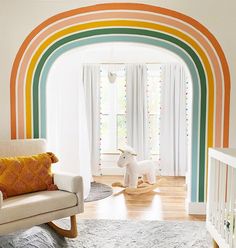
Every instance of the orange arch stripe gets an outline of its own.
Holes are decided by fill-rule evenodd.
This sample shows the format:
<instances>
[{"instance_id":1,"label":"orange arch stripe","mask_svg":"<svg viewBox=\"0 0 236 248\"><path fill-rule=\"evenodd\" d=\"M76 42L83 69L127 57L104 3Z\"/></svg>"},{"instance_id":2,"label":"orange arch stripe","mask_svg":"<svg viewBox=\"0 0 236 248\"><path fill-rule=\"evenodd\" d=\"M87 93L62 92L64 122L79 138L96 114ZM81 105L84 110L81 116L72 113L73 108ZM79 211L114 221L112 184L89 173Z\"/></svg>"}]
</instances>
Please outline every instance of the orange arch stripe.
<instances>
[{"instance_id":1,"label":"orange arch stripe","mask_svg":"<svg viewBox=\"0 0 236 248\"><path fill-rule=\"evenodd\" d=\"M35 29L33 31L26 39L22 45L18 53L14 62L11 78L11 113L12 127L11 132L12 138L16 138L16 105L15 98L16 94L15 90L15 85L18 67L25 50L33 37L38 34L41 30L50 24L61 19L80 13L92 12L92 11L124 9L127 10L136 10L147 11L161 14L173 17L188 23L193 26L204 34L212 44L216 51L220 59L224 75L225 87L225 94L229 97L230 89L230 77L229 70L225 56L219 44L215 38L205 27L195 20L189 17L174 11L163 8L140 4L124 3L126 4L116 3L111 4L104 4L82 8L62 13L55 16L51 18L44 22ZM224 132L224 146L228 146L228 138L229 116L229 103L230 99L225 97L225 105Z\"/></svg>"}]
</instances>

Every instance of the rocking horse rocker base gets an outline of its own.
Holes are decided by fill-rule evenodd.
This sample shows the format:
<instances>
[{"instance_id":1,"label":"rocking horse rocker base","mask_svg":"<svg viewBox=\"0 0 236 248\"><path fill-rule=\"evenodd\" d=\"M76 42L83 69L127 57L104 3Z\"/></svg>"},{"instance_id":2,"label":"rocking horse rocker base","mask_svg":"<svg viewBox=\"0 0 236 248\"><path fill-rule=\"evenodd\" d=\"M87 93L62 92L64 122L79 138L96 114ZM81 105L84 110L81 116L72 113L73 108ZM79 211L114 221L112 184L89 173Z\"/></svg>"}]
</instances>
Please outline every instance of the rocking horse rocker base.
<instances>
[{"instance_id":1,"label":"rocking horse rocker base","mask_svg":"<svg viewBox=\"0 0 236 248\"><path fill-rule=\"evenodd\" d=\"M112 186L115 187L119 187L124 188L124 192L131 195L135 195L144 194L152 191L158 188L166 180L162 178L157 182L154 184L150 184L146 182L143 182L143 180L139 180L137 188L135 188L125 187L122 183L118 182L113 183Z\"/></svg>"}]
</instances>

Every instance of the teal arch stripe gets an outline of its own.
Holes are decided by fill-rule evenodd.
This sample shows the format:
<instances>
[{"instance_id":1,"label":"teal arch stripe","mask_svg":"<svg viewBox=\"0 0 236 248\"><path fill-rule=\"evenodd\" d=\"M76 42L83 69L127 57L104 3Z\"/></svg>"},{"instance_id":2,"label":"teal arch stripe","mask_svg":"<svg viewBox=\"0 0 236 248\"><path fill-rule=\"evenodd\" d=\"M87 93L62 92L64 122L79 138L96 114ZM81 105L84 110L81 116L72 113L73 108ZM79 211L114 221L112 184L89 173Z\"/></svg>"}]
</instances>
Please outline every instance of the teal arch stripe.
<instances>
[{"instance_id":1,"label":"teal arch stripe","mask_svg":"<svg viewBox=\"0 0 236 248\"><path fill-rule=\"evenodd\" d=\"M52 51L57 48L63 45L63 43L61 44L59 43L63 40L62 38L62 40L55 43L51 46L51 48L56 45L57 45ZM204 153L200 154L200 161L204 161L205 160L205 149L201 149L204 151ZM202 144L203 142L203 146L205 146L205 139L203 139L201 143L201 139L200 141L201 145L202 148ZM197 56L197 62L201 63ZM203 182L203 184L200 185L204 185L204 178L204 176L202 180ZM72 40L76 40L79 38L77 37L73 39ZM129 29L127 34L130 34L130 30ZM204 191L203 193L203 197L202 202L204 199ZM35 104L35 100L34 102L34 108L35 106L38 107ZM205 104L201 104L201 106L206 106ZM201 120L204 119L202 115L201 116ZM86 31L88 32L83 32L85 33L92 32L90 31ZM36 131L39 132L38 128L37 127ZM38 137L36 132L35 137ZM76 36L76 34L72 35L70 36ZM71 41L71 40L70 38L67 42ZM47 57L49 56L51 52L47 55ZM204 80L201 80L201 84L203 82ZM194 57L193 53L191 57ZM48 52L50 48L46 51L47 52ZM198 72L201 68L199 70L199 65L198 68ZM202 135L204 138L205 136L206 135ZM63 38L66 39L69 37L65 37L67 38ZM204 73L203 67L202 70ZM201 74L198 75L201 77ZM38 121L35 123L38 124ZM204 166L204 162L203 163L203 168ZM43 58L44 57L42 57L41 62ZM203 79L205 77L202 77L202 78ZM37 85L36 90L38 87ZM201 137L201 135L200 134L200 139ZM137 34L137 32L134 33ZM65 41L64 45L66 43ZM196 61L195 64L197 64ZM204 127L203 127L204 129L206 128ZM135 31L137 30L132 30ZM148 31L151 32L153 31ZM93 35L88 35L91 36ZM55 44L58 43L60 44ZM35 75L36 76L37 72ZM35 87L35 82L34 85ZM34 91L35 93L35 88ZM107 30L106 28L105 30ZM115 30L117 30L116 28ZM154 33L156 33L155 31ZM173 38L172 36L171 38ZM204 76L206 75L202 75ZM203 99L202 97L201 99ZM114 31L113 32L114 34ZM40 70L41 72L41 69ZM202 88L201 89L202 91ZM34 120L35 122L35 119ZM201 129L202 131L202 128ZM201 153L201 150L200 151ZM200 198L199 199L200 201Z\"/></svg>"},{"instance_id":2,"label":"teal arch stripe","mask_svg":"<svg viewBox=\"0 0 236 248\"><path fill-rule=\"evenodd\" d=\"M161 33L153 31L148 30L125 28L108 28L110 29L94 30L77 33L64 38L56 42L50 47L47 50L42 57L36 69L34 77L33 88L33 97L34 107L33 112L34 120L33 118L34 130L34 137L39 137L38 99L38 85L41 72L43 66L45 62L52 52L67 43L87 37L91 37L97 35L121 34L125 34L130 35L130 34L137 35L152 37L165 40L169 42L173 43L177 45L181 48L186 51L193 60L198 70L198 74L200 78L201 86L201 107L200 128L201 132L200 133L200 164L203 164L204 168L205 158L205 138L204 140L206 129L205 131L206 126L205 122L206 118L206 79L204 70L202 65L198 57L192 49L187 45L181 41L171 36ZM203 190L202 194L199 194L199 201L204 201L204 175L199 175L199 179L203 182Z\"/></svg>"},{"instance_id":3,"label":"teal arch stripe","mask_svg":"<svg viewBox=\"0 0 236 248\"><path fill-rule=\"evenodd\" d=\"M41 133L40 137L46 138L46 87L47 77L50 69L55 60L59 57L64 53L72 49L87 45L108 42L117 42L121 41L126 42L131 42L142 43L146 44L160 47L171 51L177 55L182 58L187 65L190 71L193 83L193 116L192 131L193 129L192 138L192 151L191 149L192 157L192 169L193 175L197 175L198 161L198 137L199 123L198 119L199 107L199 80L197 72L194 64L190 58L184 51L170 43L163 41L147 37L135 36L119 36L100 36L84 39L66 44L55 51L49 58L44 65L41 77L40 84L40 115ZM191 197L192 202L196 202L197 190L197 176L192 178L191 185L192 192Z\"/></svg>"}]
</instances>

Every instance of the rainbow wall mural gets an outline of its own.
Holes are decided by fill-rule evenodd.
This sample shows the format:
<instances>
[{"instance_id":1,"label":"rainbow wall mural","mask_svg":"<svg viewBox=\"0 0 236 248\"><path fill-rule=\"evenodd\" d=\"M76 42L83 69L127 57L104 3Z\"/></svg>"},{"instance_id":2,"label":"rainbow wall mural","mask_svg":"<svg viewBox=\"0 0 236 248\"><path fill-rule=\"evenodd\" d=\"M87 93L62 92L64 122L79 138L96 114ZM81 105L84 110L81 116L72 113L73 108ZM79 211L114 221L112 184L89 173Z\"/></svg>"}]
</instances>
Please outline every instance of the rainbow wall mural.
<instances>
[{"instance_id":1,"label":"rainbow wall mural","mask_svg":"<svg viewBox=\"0 0 236 248\"><path fill-rule=\"evenodd\" d=\"M202 25L192 18L177 12L167 9L149 5L132 3L107 3L76 9L55 15L42 23L33 30L24 41L17 54L12 68L10 88L11 96L11 139L46 137L46 85L48 73L54 61L62 54L74 48L99 43L120 41L142 43L166 49L181 57L190 70L193 83L193 112L192 147L191 202L203 202L205 199L207 171L207 148L212 146L221 147L227 147L229 138L230 77L229 70L225 56L215 37Z\"/></svg>"}]
</instances>

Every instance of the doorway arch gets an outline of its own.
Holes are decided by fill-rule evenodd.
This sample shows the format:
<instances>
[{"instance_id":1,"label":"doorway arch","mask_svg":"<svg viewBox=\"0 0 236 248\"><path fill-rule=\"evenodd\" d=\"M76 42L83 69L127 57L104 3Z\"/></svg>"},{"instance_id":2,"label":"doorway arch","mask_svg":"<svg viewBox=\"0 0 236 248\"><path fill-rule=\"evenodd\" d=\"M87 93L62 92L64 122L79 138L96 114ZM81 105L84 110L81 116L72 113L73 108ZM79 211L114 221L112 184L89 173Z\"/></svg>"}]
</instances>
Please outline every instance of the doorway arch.
<instances>
[{"instance_id":1,"label":"doorway arch","mask_svg":"<svg viewBox=\"0 0 236 248\"><path fill-rule=\"evenodd\" d=\"M171 10L144 4L128 3L110 3L81 8L65 12L52 17L47 20L34 29L24 41L17 55L12 69L11 80L11 139L22 138L31 138L46 137L46 118L45 88L47 74L53 62L61 53L79 46L102 42L121 41L143 43L168 49L182 58L188 66L191 73L193 84L193 107L192 152L191 197L191 202L204 202L206 189L207 167L207 148L212 146L223 147L228 147L229 130L230 75L226 59L220 45L212 34L203 26L192 18Z\"/></svg>"}]
</instances>

